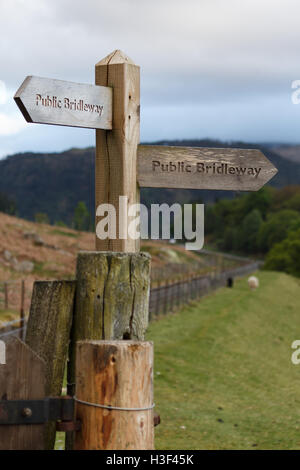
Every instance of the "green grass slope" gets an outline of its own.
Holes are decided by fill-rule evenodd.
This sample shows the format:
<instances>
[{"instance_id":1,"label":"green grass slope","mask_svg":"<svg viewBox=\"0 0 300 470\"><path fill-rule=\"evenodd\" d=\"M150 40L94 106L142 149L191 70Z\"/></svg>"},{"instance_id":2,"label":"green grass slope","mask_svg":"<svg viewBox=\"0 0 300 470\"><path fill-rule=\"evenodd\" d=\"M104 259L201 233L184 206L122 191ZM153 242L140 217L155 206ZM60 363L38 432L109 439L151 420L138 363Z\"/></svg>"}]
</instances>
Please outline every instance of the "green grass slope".
<instances>
[{"instance_id":1,"label":"green grass slope","mask_svg":"<svg viewBox=\"0 0 300 470\"><path fill-rule=\"evenodd\" d=\"M271 272L259 272L260 288L250 292L245 278L236 282L233 289L224 288L176 314L169 315L151 324L146 339L155 341L155 394L156 410L161 414L162 424L156 428L156 449L300 449L300 365L293 365L291 361L291 343L296 339L300 339L300 281L285 274Z\"/></svg>"}]
</instances>

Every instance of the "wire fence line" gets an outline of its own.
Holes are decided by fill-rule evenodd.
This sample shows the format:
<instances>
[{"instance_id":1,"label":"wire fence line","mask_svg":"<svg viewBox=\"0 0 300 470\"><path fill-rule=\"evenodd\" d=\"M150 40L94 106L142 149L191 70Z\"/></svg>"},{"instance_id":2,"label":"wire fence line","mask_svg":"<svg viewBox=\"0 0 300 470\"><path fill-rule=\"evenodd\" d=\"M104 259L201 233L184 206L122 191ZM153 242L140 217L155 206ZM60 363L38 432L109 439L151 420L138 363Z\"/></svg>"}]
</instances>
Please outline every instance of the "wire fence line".
<instances>
[{"instance_id":1,"label":"wire fence line","mask_svg":"<svg viewBox=\"0 0 300 470\"><path fill-rule=\"evenodd\" d=\"M4 338L12 335L17 336L24 340L26 328L25 307L25 280L21 279L22 280L14 280L0 281L0 301L5 312L11 313L16 311L18 308L19 312L19 318L5 323L0 326L0 338ZM13 288L13 292L9 289L12 284ZM16 295L16 291L18 291L18 295Z\"/></svg>"},{"instance_id":2,"label":"wire fence line","mask_svg":"<svg viewBox=\"0 0 300 470\"><path fill-rule=\"evenodd\" d=\"M5 341L7 338L12 336L16 336L23 340L25 339L27 323L27 320L24 316L23 318L19 318L9 322L3 324L0 328L0 339Z\"/></svg>"},{"instance_id":3,"label":"wire fence line","mask_svg":"<svg viewBox=\"0 0 300 470\"><path fill-rule=\"evenodd\" d=\"M259 269L261 263L254 261L232 269L228 269L218 273L214 273L203 276L189 277L178 282L166 283L155 287L150 290L150 296L149 311L150 321L159 315L168 313L177 310L189 302L200 298L212 291L220 287L227 285L232 285L234 278L249 274Z\"/></svg>"},{"instance_id":4,"label":"wire fence line","mask_svg":"<svg viewBox=\"0 0 300 470\"><path fill-rule=\"evenodd\" d=\"M27 327L26 323L25 325L19 328L15 328L0 334L0 339L5 341L5 339L9 337L16 336L23 340L25 339L26 331L26 325ZM0 331L2 332L2 328Z\"/></svg>"},{"instance_id":5,"label":"wire fence line","mask_svg":"<svg viewBox=\"0 0 300 470\"><path fill-rule=\"evenodd\" d=\"M0 281L0 304L1 308L7 311L12 311L19 310L20 312L24 311L25 301L25 294L29 294L28 288L26 292L25 285L25 279L20 279L18 280L12 280Z\"/></svg>"},{"instance_id":6,"label":"wire fence line","mask_svg":"<svg viewBox=\"0 0 300 470\"><path fill-rule=\"evenodd\" d=\"M149 310L149 320L152 320L159 315L175 311L191 301L196 300L213 291L228 284L231 279L231 285L235 278L249 274L259 269L261 265L260 261L248 261L248 263L240 266L218 272L213 272L206 275L188 275L183 279L179 281L166 281L150 289ZM3 324L0 330L0 339L4 341L11 336L17 336L23 340L25 339L27 323L27 319L24 317Z\"/></svg>"}]
</instances>

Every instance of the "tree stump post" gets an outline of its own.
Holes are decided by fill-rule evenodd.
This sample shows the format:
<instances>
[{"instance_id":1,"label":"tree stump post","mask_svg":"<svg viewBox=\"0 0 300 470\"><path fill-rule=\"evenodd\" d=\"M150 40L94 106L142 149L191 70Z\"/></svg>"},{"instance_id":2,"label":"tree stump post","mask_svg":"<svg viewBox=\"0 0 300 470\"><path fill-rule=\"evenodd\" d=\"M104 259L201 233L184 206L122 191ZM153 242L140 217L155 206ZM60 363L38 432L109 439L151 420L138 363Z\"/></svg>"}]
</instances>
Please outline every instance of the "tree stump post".
<instances>
[{"instance_id":1,"label":"tree stump post","mask_svg":"<svg viewBox=\"0 0 300 470\"><path fill-rule=\"evenodd\" d=\"M144 335L148 325L150 284L150 256L145 253L83 252L79 252L77 262L77 283L74 314L71 338L67 376L68 380L68 394L73 396L75 392L76 377L75 373L76 355L76 342L83 340L144 340ZM67 448L72 450L74 437L73 433L68 433L66 441Z\"/></svg>"},{"instance_id":2,"label":"tree stump post","mask_svg":"<svg viewBox=\"0 0 300 470\"><path fill-rule=\"evenodd\" d=\"M81 421L81 430L76 433L74 450L150 450L154 448L153 397L153 346L151 342L121 341L79 341L77 345L76 376L76 419ZM97 407L97 405L107 406L108 408ZM122 408L120 409L110 409L109 407Z\"/></svg>"}]
</instances>

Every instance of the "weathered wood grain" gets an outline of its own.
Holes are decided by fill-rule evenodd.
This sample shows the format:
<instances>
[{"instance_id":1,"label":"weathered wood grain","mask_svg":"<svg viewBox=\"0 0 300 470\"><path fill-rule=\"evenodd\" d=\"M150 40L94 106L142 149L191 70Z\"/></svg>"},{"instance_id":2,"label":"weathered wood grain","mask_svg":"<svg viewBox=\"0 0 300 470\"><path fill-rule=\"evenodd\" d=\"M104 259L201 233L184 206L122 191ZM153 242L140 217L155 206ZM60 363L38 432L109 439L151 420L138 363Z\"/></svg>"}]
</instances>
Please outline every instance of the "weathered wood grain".
<instances>
[{"instance_id":1,"label":"weathered wood grain","mask_svg":"<svg viewBox=\"0 0 300 470\"><path fill-rule=\"evenodd\" d=\"M8 340L6 344L6 364L0 364L0 400L37 399L41 399L45 397L45 362L39 357L25 344L15 337ZM0 450L44 450L44 425L0 425Z\"/></svg>"},{"instance_id":2,"label":"weathered wood grain","mask_svg":"<svg viewBox=\"0 0 300 470\"><path fill-rule=\"evenodd\" d=\"M112 339L116 340L123 339L143 340L148 325L150 282L150 256L145 253L134 253L90 252L79 252L77 262L77 285L74 317L68 367L68 384L75 384L75 364L76 342L80 340L107 339ZM74 394L74 387L70 386L68 390L70 394Z\"/></svg>"},{"instance_id":3,"label":"weathered wood grain","mask_svg":"<svg viewBox=\"0 0 300 470\"><path fill-rule=\"evenodd\" d=\"M18 106L27 122L58 125L87 128L112 129L112 89L108 87L97 86L89 84L83 84L33 76L28 76L17 91L14 98Z\"/></svg>"},{"instance_id":4,"label":"weathered wood grain","mask_svg":"<svg viewBox=\"0 0 300 470\"><path fill-rule=\"evenodd\" d=\"M77 347L76 384L76 397L81 400L89 402L118 407L133 408L147 408L153 405L153 345L149 342L121 341L94 341L92 342L78 342ZM138 411L110 410L77 403L77 413L76 418L80 420L82 424L81 432L76 433L75 444L75 450L141 450L154 448L153 409Z\"/></svg>"},{"instance_id":5,"label":"weathered wood grain","mask_svg":"<svg viewBox=\"0 0 300 470\"><path fill-rule=\"evenodd\" d=\"M143 340L148 325L149 317L150 271L150 256L145 253L86 252L80 252L77 259L76 284L76 296L67 373L68 385L68 394L72 396L75 392L76 342L80 340L121 339L130 339ZM73 433L67 433L66 444L67 449L73 449Z\"/></svg>"},{"instance_id":6,"label":"weathered wood grain","mask_svg":"<svg viewBox=\"0 0 300 470\"><path fill-rule=\"evenodd\" d=\"M97 85L113 87L113 131L96 130L96 161L95 165L96 210L100 204L109 203L115 207L117 216L117 239L108 239L102 240L96 237L96 249L100 251L131 252L139 251L139 240L134 240L128 237L124 239L119 239L119 196L127 196L130 205L139 201L139 191L137 186L136 163L137 146L140 138L140 69L121 51L117 50L95 65L95 79ZM96 216L96 225L102 217Z\"/></svg>"},{"instance_id":7,"label":"weathered wood grain","mask_svg":"<svg viewBox=\"0 0 300 470\"><path fill-rule=\"evenodd\" d=\"M62 388L64 374L67 358L70 336L73 312L76 283L75 281L39 281L34 283L31 306L26 335L26 343L45 361L46 367L46 396L60 396ZM45 445L47 449L52 449L55 441L55 423L50 423L46 426L45 435Z\"/></svg>"},{"instance_id":8,"label":"weathered wood grain","mask_svg":"<svg viewBox=\"0 0 300 470\"><path fill-rule=\"evenodd\" d=\"M269 181L278 171L261 151L252 149L212 148L182 147L175 147L144 145L138 145L138 182L141 187L152 187L198 189L256 191Z\"/></svg>"}]
</instances>

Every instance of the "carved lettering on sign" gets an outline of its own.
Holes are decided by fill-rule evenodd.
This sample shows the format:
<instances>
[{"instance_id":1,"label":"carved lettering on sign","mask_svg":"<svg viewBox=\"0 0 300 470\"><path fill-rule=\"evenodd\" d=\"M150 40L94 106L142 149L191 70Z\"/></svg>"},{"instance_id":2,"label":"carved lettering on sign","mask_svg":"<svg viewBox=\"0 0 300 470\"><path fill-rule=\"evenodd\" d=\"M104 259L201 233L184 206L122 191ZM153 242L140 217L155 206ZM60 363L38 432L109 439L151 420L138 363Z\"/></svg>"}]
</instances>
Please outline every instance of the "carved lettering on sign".
<instances>
[{"instance_id":1,"label":"carved lettering on sign","mask_svg":"<svg viewBox=\"0 0 300 470\"><path fill-rule=\"evenodd\" d=\"M256 191L276 174L277 170L258 149L245 149L223 148L171 147L163 145L138 145L138 182L140 187L157 187L191 189L203 189L245 191Z\"/></svg>"},{"instance_id":2,"label":"carved lettering on sign","mask_svg":"<svg viewBox=\"0 0 300 470\"><path fill-rule=\"evenodd\" d=\"M250 167L232 166L226 163L219 163L206 164L202 162L198 162L194 164L188 163L181 161L162 163L157 160L152 160L152 171L155 173L160 173L165 172L169 173L173 172L180 173L195 173L211 175L226 175L249 176L258 177L261 171L262 167Z\"/></svg>"},{"instance_id":3,"label":"carved lettering on sign","mask_svg":"<svg viewBox=\"0 0 300 470\"><path fill-rule=\"evenodd\" d=\"M112 129L112 88L110 87L77 83L39 77L28 76L19 88L14 97L15 100L25 118L28 122L69 126L98 129Z\"/></svg>"},{"instance_id":4,"label":"carved lettering on sign","mask_svg":"<svg viewBox=\"0 0 300 470\"><path fill-rule=\"evenodd\" d=\"M48 95L45 97L38 93L36 95L36 106L42 106L46 107L62 109L62 108L71 110L88 112L97 114L101 117L104 107L103 105L95 104L85 103L83 99L74 98L73 101L70 97L65 97L62 99L58 99L56 95L51 97Z\"/></svg>"}]
</instances>

